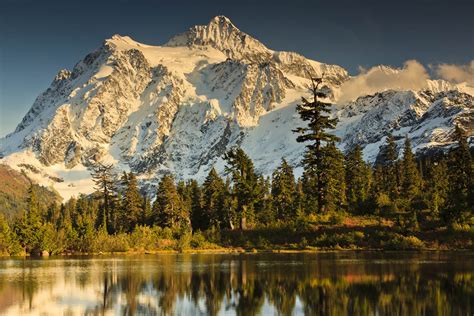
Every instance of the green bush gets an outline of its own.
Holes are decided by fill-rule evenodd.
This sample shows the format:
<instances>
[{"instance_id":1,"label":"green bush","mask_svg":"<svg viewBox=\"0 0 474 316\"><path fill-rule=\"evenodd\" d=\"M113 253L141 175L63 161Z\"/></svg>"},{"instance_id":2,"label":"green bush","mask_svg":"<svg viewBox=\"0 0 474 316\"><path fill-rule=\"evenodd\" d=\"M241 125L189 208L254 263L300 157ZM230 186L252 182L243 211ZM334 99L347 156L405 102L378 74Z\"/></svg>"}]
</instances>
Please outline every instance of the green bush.
<instances>
[{"instance_id":1,"label":"green bush","mask_svg":"<svg viewBox=\"0 0 474 316\"><path fill-rule=\"evenodd\" d=\"M402 250L413 250L420 249L424 248L425 244L421 240L414 236L405 236L398 234L393 234L393 238L390 239L386 242L382 243L382 244L385 249Z\"/></svg>"},{"instance_id":2,"label":"green bush","mask_svg":"<svg viewBox=\"0 0 474 316\"><path fill-rule=\"evenodd\" d=\"M331 225L338 225L342 224L345 218L345 216L343 213L335 212L330 214L329 213L328 223Z\"/></svg>"},{"instance_id":3,"label":"green bush","mask_svg":"<svg viewBox=\"0 0 474 316\"><path fill-rule=\"evenodd\" d=\"M124 233L113 235L109 235L104 231L99 231L96 236L94 243L93 250L96 252L124 252L129 250L130 248L128 235Z\"/></svg>"},{"instance_id":4,"label":"green bush","mask_svg":"<svg viewBox=\"0 0 474 316\"><path fill-rule=\"evenodd\" d=\"M208 244L204 235L199 231L197 231L197 232L193 234L191 239L190 242L190 246L195 249L204 248L206 248Z\"/></svg>"},{"instance_id":5,"label":"green bush","mask_svg":"<svg viewBox=\"0 0 474 316\"><path fill-rule=\"evenodd\" d=\"M205 231L204 233L205 239L211 243L215 243L216 244L221 242L221 235L220 230L214 227L213 227L210 229Z\"/></svg>"},{"instance_id":6,"label":"green bush","mask_svg":"<svg viewBox=\"0 0 474 316\"><path fill-rule=\"evenodd\" d=\"M189 249L191 245L192 236L193 235L189 232L182 234L178 240L177 241L176 246L176 250L180 252L181 252L184 250Z\"/></svg>"},{"instance_id":7,"label":"green bush","mask_svg":"<svg viewBox=\"0 0 474 316\"><path fill-rule=\"evenodd\" d=\"M363 232L357 231L345 233L337 233L329 235L325 233L322 234L313 241L312 245L322 248L349 248L360 247L365 240L365 236Z\"/></svg>"},{"instance_id":8,"label":"green bush","mask_svg":"<svg viewBox=\"0 0 474 316\"><path fill-rule=\"evenodd\" d=\"M153 229L147 226L136 226L133 232L129 236L130 243L130 247L136 250L148 250L157 249L159 237L158 239Z\"/></svg>"},{"instance_id":9,"label":"green bush","mask_svg":"<svg viewBox=\"0 0 474 316\"><path fill-rule=\"evenodd\" d=\"M266 249L271 248L271 244L270 243L265 237L259 236L257 241L256 246L261 249Z\"/></svg>"},{"instance_id":10,"label":"green bush","mask_svg":"<svg viewBox=\"0 0 474 316\"><path fill-rule=\"evenodd\" d=\"M308 241L304 236L299 243L298 246L301 249L306 249L309 245Z\"/></svg>"},{"instance_id":11,"label":"green bush","mask_svg":"<svg viewBox=\"0 0 474 316\"><path fill-rule=\"evenodd\" d=\"M153 226L152 231L153 229L153 233L156 238L167 239L173 239L173 230L167 227L166 228L162 228L158 226Z\"/></svg>"}]
</instances>

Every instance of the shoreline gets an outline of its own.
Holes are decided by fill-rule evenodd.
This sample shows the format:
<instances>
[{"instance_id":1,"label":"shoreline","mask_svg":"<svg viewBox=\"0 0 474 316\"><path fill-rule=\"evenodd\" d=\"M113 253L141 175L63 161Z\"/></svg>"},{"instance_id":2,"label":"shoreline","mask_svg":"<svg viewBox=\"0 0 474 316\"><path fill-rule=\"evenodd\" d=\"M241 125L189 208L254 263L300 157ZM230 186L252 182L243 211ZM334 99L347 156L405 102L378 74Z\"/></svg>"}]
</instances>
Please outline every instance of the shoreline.
<instances>
[{"instance_id":1,"label":"shoreline","mask_svg":"<svg viewBox=\"0 0 474 316\"><path fill-rule=\"evenodd\" d=\"M417 253L454 252L458 253L467 252L474 252L474 249L460 248L447 249L445 248L401 249L384 249L364 248L352 249L348 248L336 249L263 249L225 248L220 248L216 249L212 248L204 248L200 249L195 249L175 250L171 249L167 250L135 250L127 251L105 252L95 252L89 253L85 252L75 253L68 253L49 255L31 255L29 254L16 256L0 255L0 259L11 258L48 258L92 256L122 256L145 255L159 255L182 254L213 254L217 255L222 254L311 254L334 253L348 253L352 252L356 253L361 252L384 253Z\"/></svg>"}]
</instances>

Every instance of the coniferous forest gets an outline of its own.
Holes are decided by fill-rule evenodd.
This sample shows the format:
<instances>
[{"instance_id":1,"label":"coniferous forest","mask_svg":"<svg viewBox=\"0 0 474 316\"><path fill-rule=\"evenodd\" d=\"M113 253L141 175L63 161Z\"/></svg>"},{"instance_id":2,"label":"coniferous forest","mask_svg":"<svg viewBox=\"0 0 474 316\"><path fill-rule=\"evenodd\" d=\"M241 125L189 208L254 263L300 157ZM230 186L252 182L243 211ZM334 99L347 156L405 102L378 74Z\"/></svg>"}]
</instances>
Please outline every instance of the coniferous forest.
<instances>
[{"instance_id":1,"label":"coniferous forest","mask_svg":"<svg viewBox=\"0 0 474 316\"><path fill-rule=\"evenodd\" d=\"M201 249L315 250L320 249L457 249L474 247L474 165L467 138L462 129L457 127L454 133L455 144L446 152L416 157L412 151L410 139L405 138L403 148L397 148L396 136L388 135L375 165L364 162L362 147L354 146L343 153L336 146L338 139L331 133L338 121L330 116L330 104L325 102L321 87L323 79L315 78L311 90L311 99L303 98L297 110L305 125L294 130L297 141L306 144L307 148L302 164L304 171L301 177L295 178L293 167L284 158L269 178L257 173L249 156L239 147L232 148L223 157L226 163L225 178L212 168L202 184L194 180L176 181L172 174L166 174L159 181L153 196L142 194L136 174L116 171L112 165L98 164L92 172L96 191L90 195L82 195L64 202L45 205L43 197L44 191L38 185L31 185L24 199L24 210L12 218L8 209L2 210L0 221L0 252L6 255L39 254L43 253L54 254Z\"/></svg>"}]
</instances>

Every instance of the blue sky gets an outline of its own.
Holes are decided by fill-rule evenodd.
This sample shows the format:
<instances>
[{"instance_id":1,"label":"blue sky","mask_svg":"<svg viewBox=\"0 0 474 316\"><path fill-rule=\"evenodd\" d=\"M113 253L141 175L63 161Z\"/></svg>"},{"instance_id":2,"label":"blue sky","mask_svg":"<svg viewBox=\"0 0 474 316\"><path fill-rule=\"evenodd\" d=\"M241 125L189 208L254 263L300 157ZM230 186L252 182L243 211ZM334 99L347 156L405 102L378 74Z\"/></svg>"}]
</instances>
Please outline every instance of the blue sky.
<instances>
[{"instance_id":1,"label":"blue sky","mask_svg":"<svg viewBox=\"0 0 474 316\"><path fill-rule=\"evenodd\" d=\"M47 88L58 71L64 68L70 69L88 53L100 46L103 40L115 34L128 35L140 42L159 45L164 43L172 36L196 24L206 24L214 15L226 15L242 30L257 38L272 49L296 51L312 59L345 67L352 74L356 74L359 66L367 68L379 64L401 66L405 60L416 59L425 65L442 63L467 64L474 58L474 1L469 0L369 1L348 1L344 0L322 1L279 0L267 1L224 1L206 0L196 1L172 0L160 1L154 0L80 1L0 0L0 137L12 131L32 104L37 95Z\"/></svg>"}]
</instances>

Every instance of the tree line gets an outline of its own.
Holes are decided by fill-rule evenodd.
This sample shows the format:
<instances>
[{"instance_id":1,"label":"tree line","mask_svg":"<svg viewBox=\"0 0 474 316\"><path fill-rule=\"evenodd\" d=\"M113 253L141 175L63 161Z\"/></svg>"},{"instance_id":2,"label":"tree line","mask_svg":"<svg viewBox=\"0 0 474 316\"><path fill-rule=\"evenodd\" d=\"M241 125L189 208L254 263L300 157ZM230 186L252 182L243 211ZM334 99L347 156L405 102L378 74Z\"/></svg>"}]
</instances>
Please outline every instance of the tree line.
<instances>
[{"instance_id":1,"label":"tree line","mask_svg":"<svg viewBox=\"0 0 474 316\"><path fill-rule=\"evenodd\" d=\"M409 138L405 138L403 149L399 150L394 136L388 134L375 165L364 162L362 148L357 145L343 153L336 146L338 138L329 132L337 125L337 119L330 117L330 104L324 101L326 96L320 87L322 79L312 79L312 100L303 98L296 110L307 125L293 130L298 134L297 141L307 143L307 149L302 162L303 172L301 177L295 178L293 167L284 158L269 178L257 173L252 160L241 147L233 147L224 154L226 177L221 177L213 167L202 184L193 179L176 182L172 174L165 174L160 179L153 196L144 195L134 172L124 172L118 177L112 165L97 165L92 174L96 189L94 193L73 198L62 204L54 204L47 208L40 207L35 187L31 187L27 199L27 210L11 224L4 219L0 220L0 242L5 253L14 253L22 249L30 253L52 249L61 244L61 251L86 251L98 234L112 235L133 233L139 227L156 227L169 230L176 236L195 231L247 230L257 228L282 227L286 225L299 225L300 229L317 222L318 216L329 215L336 219L346 216L367 215L392 221L401 230L411 232L438 227L473 226L474 198L473 161L465 133L458 125L454 132L455 142L449 152L427 157L415 158Z\"/></svg>"}]
</instances>

